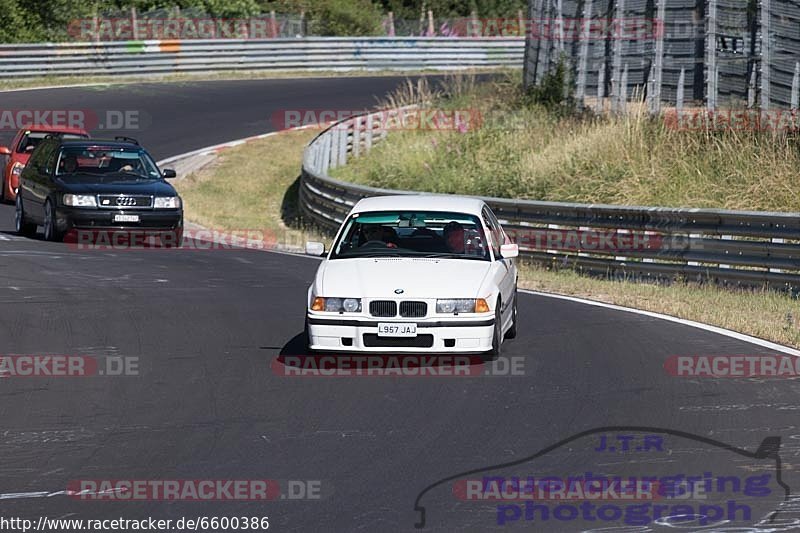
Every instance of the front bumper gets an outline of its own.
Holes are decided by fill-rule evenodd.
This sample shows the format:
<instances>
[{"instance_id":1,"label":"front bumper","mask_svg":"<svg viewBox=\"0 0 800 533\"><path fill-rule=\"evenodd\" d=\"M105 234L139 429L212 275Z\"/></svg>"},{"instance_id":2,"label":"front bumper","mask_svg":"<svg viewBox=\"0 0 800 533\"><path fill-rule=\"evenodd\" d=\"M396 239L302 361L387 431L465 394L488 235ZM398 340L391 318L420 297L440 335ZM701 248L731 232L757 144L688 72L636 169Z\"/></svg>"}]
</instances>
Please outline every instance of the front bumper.
<instances>
[{"instance_id":1,"label":"front bumper","mask_svg":"<svg viewBox=\"0 0 800 533\"><path fill-rule=\"evenodd\" d=\"M61 231L67 231L72 229L103 230L137 230L174 231L183 228L183 209L98 209L74 208L62 206L56 209L56 224ZM138 222L120 222L114 221L114 215L136 215L140 218Z\"/></svg>"},{"instance_id":2,"label":"front bumper","mask_svg":"<svg viewBox=\"0 0 800 533\"><path fill-rule=\"evenodd\" d=\"M307 313L307 324L310 350L319 351L331 351L383 353L411 352L462 353L482 353L491 350L494 330L494 320L492 316L487 317L455 319L451 318L432 318L413 320L362 318L344 318L340 315L324 315ZM377 337L378 322L403 323L417 323L417 337Z\"/></svg>"}]
</instances>

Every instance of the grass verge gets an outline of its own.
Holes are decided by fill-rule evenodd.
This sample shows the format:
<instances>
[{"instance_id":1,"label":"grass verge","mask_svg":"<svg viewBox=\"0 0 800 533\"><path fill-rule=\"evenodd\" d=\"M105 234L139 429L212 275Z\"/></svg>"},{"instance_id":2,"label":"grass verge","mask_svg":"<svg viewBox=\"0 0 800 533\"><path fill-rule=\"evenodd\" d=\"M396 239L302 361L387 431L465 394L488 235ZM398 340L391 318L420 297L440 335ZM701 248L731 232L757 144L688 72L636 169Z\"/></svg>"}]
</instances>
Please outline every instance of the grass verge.
<instances>
[{"instance_id":1,"label":"grass verge","mask_svg":"<svg viewBox=\"0 0 800 533\"><path fill-rule=\"evenodd\" d=\"M183 199L186 219L211 229L230 231L254 230L264 232L274 238L278 244L301 248L306 240L319 240L324 237L311 228L304 227L299 220L297 197L303 147L320 131L313 129L295 131L288 131L222 151L214 162L200 170L173 182Z\"/></svg>"},{"instance_id":2,"label":"grass verge","mask_svg":"<svg viewBox=\"0 0 800 533\"><path fill-rule=\"evenodd\" d=\"M228 230L249 229L269 230L277 233L283 243L300 244L307 240L326 240L330 245L330 236L322 235L299 225L297 221L297 179L303 147L319 132L313 130L286 132L223 151L214 164L175 182L185 202L187 219L211 228ZM569 295L662 313L726 328L794 347L800 348L800 307L797 301L783 294L771 292L721 290L716 288L677 284L664 286L595 279L579 275L572 271L549 271L533 265L521 264L520 287L546 292Z\"/></svg>"}]
</instances>

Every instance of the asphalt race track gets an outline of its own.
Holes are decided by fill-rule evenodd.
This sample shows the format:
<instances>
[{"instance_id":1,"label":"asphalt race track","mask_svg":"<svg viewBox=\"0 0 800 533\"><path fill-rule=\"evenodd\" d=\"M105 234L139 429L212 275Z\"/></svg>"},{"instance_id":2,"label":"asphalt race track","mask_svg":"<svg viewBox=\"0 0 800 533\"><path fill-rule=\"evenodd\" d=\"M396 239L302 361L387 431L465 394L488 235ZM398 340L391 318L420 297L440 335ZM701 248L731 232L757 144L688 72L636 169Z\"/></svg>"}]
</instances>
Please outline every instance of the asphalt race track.
<instances>
[{"instance_id":1,"label":"asphalt race track","mask_svg":"<svg viewBox=\"0 0 800 533\"><path fill-rule=\"evenodd\" d=\"M796 379L727 379L671 377L663 366L672 355L770 354L768 349L714 333L645 316L529 294L519 295L520 335L504 344L504 360L523 365L519 375L485 375L491 365L469 377L386 377L316 378L280 376L278 355L302 354L303 307L307 288L318 262L312 258L254 251L149 250L77 251L66 245L13 235L13 206L0 207L0 354L67 354L138 359L138 376L0 378L0 517L109 519L126 518L269 517L270 531L412 531L421 518L414 506L422 489L450 476L526 458L579 432L607 427L532 460L525 473L567 477L572 471L622 472L669 468L685 473L724 472L733 477L775 471L775 463L735 453L730 448L755 452L765 437L781 437L779 468L792 496L800 487L800 421ZM390 78L194 82L0 93L3 108L138 110L152 121L137 135L157 159L273 129L270 114L279 109L334 109L370 106L401 80ZM319 498L278 498L268 501L85 501L64 493L73 480L280 480L282 487L300 479L319 489ZM622 525L619 520L526 522L524 511L518 520L498 525L498 504L459 501L445 483L422 495L428 531L527 529L541 531L577 531ZM627 451L603 451L599 435L661 435L667 448L637 446ZM777 488L754 509L783 506L782 521L799 516L780 503L787 498ZM799 530L800 526L774 525L753 531ZM614 530L619 531L671 530L664 525ZM697 440L703 437L726 444L728 448Z\"/></svg>"}]
</instances>

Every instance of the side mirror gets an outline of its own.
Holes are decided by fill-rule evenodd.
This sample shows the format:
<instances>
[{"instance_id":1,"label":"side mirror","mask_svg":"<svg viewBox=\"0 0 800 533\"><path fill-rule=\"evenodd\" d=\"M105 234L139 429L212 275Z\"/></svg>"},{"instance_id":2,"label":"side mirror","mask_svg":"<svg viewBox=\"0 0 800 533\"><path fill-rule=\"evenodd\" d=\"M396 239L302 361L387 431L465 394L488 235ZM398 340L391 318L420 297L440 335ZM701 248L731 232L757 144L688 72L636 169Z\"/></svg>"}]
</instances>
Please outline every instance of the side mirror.
<instances>
[{"instance_id":1,"label":"side mirror","mask_svg":"<svg viewBox=\"0 0 800 533\"><path fill-rule=\"evenodd\" d=\"M500 254L502 258L507 259L518 257L519 253L519 248L517 244L505 244L500 247Z\"/></svg>"},{"instance_id":2,"label":"side mirror","mask_svg":"<svg viewBox=\"0 0 800 533\"><path fill-rule=\"evenodd\" d=\"M41 165L37 167L38 172L41 174L45 175L49 175L51 174L49 170L46 165Z\"/></svg>"},{"instance_id":3,"label":"side mirror","mask_svg":"<svg viewBox=\"0 0 800 533\"><path fill-rule=\"evenodd\" d=\"M173 169L163 169L162 173L162 177L166 179L167 178L175 178L177 175L175 170Z\"/></svg>"},{"instance_id":4,"label":"side mirror","mask_svg":"<svg viewBox=\"0 0 800 533\"><path fill-rule=\"evenodd\" d=\"M322 256L325 252L325 248L323 243L319 242L312 241L308 241L305 245L305 253L308 255L318 256Z\"/></svg>"},{"instance_id":5,"label":"side mirror","mask_svg":"<svg viewBox=\"0 0 800 533\"><path fill-rule=\"evenodd\" d=\"M0 146L0 155L10 156L11 154L11 152L9 148L4 146Z\"/></svg>"}]
</instances>

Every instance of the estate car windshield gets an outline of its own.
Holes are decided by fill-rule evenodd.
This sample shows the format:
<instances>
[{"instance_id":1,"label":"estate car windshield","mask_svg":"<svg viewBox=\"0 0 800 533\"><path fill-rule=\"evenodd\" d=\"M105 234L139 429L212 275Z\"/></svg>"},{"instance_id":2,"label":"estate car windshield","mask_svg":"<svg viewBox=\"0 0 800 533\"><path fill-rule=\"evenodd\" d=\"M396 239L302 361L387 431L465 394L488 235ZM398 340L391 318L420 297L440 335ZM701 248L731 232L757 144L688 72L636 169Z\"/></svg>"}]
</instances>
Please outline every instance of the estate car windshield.
<instances>
[{"instance_id":1,"label":"estate car windshield","mask_svg":"<svg viewBox=\"0 0 800 533\"><path fill-rule=\"evenodd\" d=\"M481 260L490 260L487 240L479 218L469 214L450 212L391 211L355 213L346 222L343 230L333 248L331 259L366 257L440 257Z\"/></svg>"},{"instance_id":2,"label":"estate car windshield","mask_svg":"<svg viewBox=\"0 0 800 533\"><path fill-rule=\"evenodd\" d=\"M121 173L136 177L150 178L155 179L161 176L156 164L145 150L115 147L94 146L64 147L59 154L56 164L56 175L67 176L78 173L85 174L98 174Z\"/></svg>"}]
</instances>

